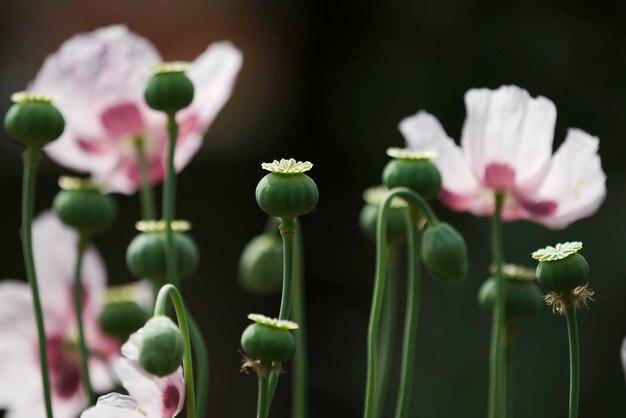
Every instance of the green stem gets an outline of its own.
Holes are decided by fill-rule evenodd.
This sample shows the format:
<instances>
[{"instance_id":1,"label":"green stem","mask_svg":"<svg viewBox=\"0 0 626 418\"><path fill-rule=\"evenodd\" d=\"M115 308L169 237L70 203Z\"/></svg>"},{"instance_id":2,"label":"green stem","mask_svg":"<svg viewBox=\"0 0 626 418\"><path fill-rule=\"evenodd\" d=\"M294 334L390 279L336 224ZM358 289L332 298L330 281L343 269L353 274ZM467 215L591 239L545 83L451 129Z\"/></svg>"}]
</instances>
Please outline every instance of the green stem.
<instances>
[{"instance_id":1,"label":"green stem","mask_svg":"<svg viewBox=\"0 0 626 418\"><path fill-rule=\"evenodd\" d=\"M299 325L299 329L294 333L297 349L293 358L292 381L292 418L307 418L308 414L308 357L306 339L305 296L304 271L304 247L301 229L296 219L297 228L295 238L295 244L293 272L293 294L292 319Z\"/></svg>"},{"instance_id":2,"label":"green stem","mask_svg":"<svg viewBox=\"0 0 626 418\"><path fill-rule=\"evenodd\" d=\"M258 376L258 393L257 414L257 418L265 418L268 416L269 406L270 401L269 398L268 376L260 374Z\"/></svg>"},{"instance_id":3,"label":"green stem","mask_svg":"<svg viewBox=\"0 0 626 418\"><path fill-rule=\"evenodd\" d=\"M26 274L32 294L33 306L36 323L39 349L39 358L41 369L41 375L46 413L47 418L53 418L48 365L47 348L46 336L43 315L39 292L32 247L32 231L31 231L34 208L34 201L36 182L36 175L38 164L40 157L40 149L36 147L28 146L23 154L24 169L22 193L22 208L21 212L22 220L22 245Z\"/></svg>"},{"instance_id":4,"label":"green stem","mask_svg":"<svg viewBox=\"0 0 626 418\"><path fill-rule=\"evenodd\" d=\"M514 319L507 319L506 325L505 361L507 374L506 377L507 381L503 381L504 390L506 390L506 403L505 408L507 418L512 418L514 415L514 369L515 358L514 356L516 340L517 340L517 321Z\"/></svg>"},{"instance_id":5,"label":"green stem","mask_svg":"<svg viewBox=\"0 0 626 418\"><path fill-rule=\"evenodd\" d=\"M196 393L197 407L197 415L200 417L204 416L206 409L207 399L209 388L209 367L208 354L204 338L196 322L189 311L188 314L188 319L192 346L195 356L195 360L197 375Z\"/></svg>"},{"instance_id":6,"label":"green stem","mask_svg":"<svg viewBox=\"0 0 626 418\"><path fill-rule=\"evenodd\" d=\"M166 246L166 259L167 279L168 283L176 286L179 285L179 278L172 226L175 214L176 188L176 174L174 164L175 149L178 133L178 127L174 113L169 113L167 122L168 144L166 159L166 173L164 181L164 186L162 209L165 224ZM206 399L208 391L209 373L209 366L206 345L202 335L195 321L190 313L188 313L189 321L189 326L191 330L191 338L193 341L193 348L196 354L198 378L198 389L197 396L199 400L197 407L197 415L201 417L204 413L206 405Z\"/></svg>"},{"instance_id":7,"label":"green stem","mask_svg":"<svg viewBox=\"0 0 626 418\"><path fill-rule=\"evenodd\" d=\"M284 320L288 320L290 315L293 291L293 272L294 250L294 238L296 231L296 223L294 218L282 218L279 228L283 241L283 283L279 315L279 319ZM279 378L279 373L273 370L280 370L281 363L275 362L272 365L272 371L269 378L269 398L267 406L269 415L269 409L275 393Z\"/></svg>"},{"instance_id":8,"label":"green stem","mask_svg":"<svg viewBox=\"0 0 626 418\"><path fill-rule=\"evenodd\" d=\"M579 342L576 309L573 303L567 303L566 308L566 316L568 329L570 364L570 382L569 405L569 418L578 418L579 400L580 372L580 361Z\"/></svg>"},{"instance_id":9,"label":"green stem","mask_svg":"<svg viewBox=\"0 0 626 418\"><path fill-rule=\"evenodd\" d=\"M379 356L380 367L376 393L377 397L375 401L375 416L379 417L383 416L389 388L389 383L391 372L397 315L398 284L397 281L397 251L396 246L390 246L388 253L388 262L387 279L384 296L383 309L381 321L381 332L379 338L380 349Z\"/></svg>"},{"instance_id":10,"label":"green stem","mask_svg":"<svg viewBox=\"0 0 626 418\"><path fill-rule=\"evenodd\" d=\"M399 391L397 400L395 418L408 418L411 404L411 398L414 377L415 349L416 345L419 314L421 278L420 253L420 241L418 225L419 215L413 211L407 214L407 248L408 270L407 294L406 309L404 328L404 335L400 373Z\"/></svg>"},{"instance_id":11,"label":"green stem","mask_svg":"<svg viewBox=\"0 0 626 418\"><path fill-rule=\"evenodd\" d=\"M176 259L176 253L174 247L172 225L174 219L175 203L176 175L174 165L175 148L178 132L178 126L176 122L174 113L169 113L167 127L168 135L168 145L166 159L166 174L164 182L164 187L162 208L165 224L166 246L166 255L167 275L168 283L179 285L179 280Z\"/></svg>"},{"instance_id":12,"label":"green stem","mask_svg":"<svg viewBox=\"0 0 626 418\"><path fill-rule=\"evenodd\" d=\"M429 224L437 224L438 220L425 200L418 194L407 188L402 187L392 189L379 208L377 224L377 234L376 271L368 329L367 346L367 374L364 413L364 418L374 418L375 414L377 372L378 368L378 348L377 344L386 278L387 266L387 219L392 199L397 196L403 198L410 206L414 210L425 215Z\"/></svg>"},{"instance_id":13,"label":"green stem","mask_svg":"<svg viewBox=\"0 0 626 418\"><path fill-rule=\"evenodd\" d=\"M150 181L150 173L145 151L144 142L144 138L137 136L134 141L137 156L140 185L140 194L142 217L143 220L151 220L156 219L154 203L154 199L152 185Z\"/></svg>"},{"instance_id":14,"label":"green stem","mask_svg":"<svg viewBox=\"0 0 626 418\"><path fill-rule=\"evenodd\" d=\"M157 296L157 299L155 304L154 315L166 315L167 300L170 296L175 309L177 320L185 345L183 357L183 367L186 393L185 397L187 414L188 418L196 418L196 412L195 395L193 373L193 365L188 318L182 297L177 289L174 285L168 284L161 288Z\"/></svg>"},{"instance_id":15,"label":"green stem","mask_svg":"<svg viewBox=\"0 0 626 418\"><path fill-rule=\"evenodd\" d=\"M506 389L502 383L507 381L506 372L506 366L504 363L503 343L505 335L505 299L504 278L502 273L503 261L502 224L501 219L504 195L496 191L495 196L495 205L492 223L492 233L491 238L493 261L495 268L497 296L494 311L493 309L492 329L490 353L490 376L489 393L488 418L501 418L504 414L506 402Z\"/></svg>"},{"instance_id":16,"label":"green stem","mask_svg":"<svg viewBox=\"0 0 626 418\"><path fill-rule=\"evenodd\" d=\"M83 296L82 275L82 264L84 253L88 245L89 240L84 234L80 233L77 245L77 254L75 268L73 295L75 313L78 332L78 347L80 356L82 380L87 396L87 408L95 403L95 398L90 378L89 367L89 352L85 337L82 314L83 313L82 300Z\"/></svg>"}]
</instances>

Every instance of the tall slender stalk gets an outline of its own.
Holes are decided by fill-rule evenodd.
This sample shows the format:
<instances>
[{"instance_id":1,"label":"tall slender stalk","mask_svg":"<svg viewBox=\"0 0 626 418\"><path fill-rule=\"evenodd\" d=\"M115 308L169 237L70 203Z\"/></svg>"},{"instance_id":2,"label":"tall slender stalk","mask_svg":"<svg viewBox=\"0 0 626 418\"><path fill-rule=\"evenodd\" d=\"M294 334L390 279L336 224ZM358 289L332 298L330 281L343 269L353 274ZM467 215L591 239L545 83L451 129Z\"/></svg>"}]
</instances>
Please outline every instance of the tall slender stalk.
<instances>
[{"instance_id":1,"label":"tall slender stalk","mask_svg":"<svg viewBox=\"0 0 626 418\"><path fill-rule=\"evenodd\" d=\"M579 343L577 319L576 309L573 303L567 303L565 312L567 321L569 344L570 368L570 380L569 403L569 418L578 418L579 402L580 370L580 360Z\"/></svg>"},{"instance_id":2,"label":"tall slender stalk","mask_svg":"<svg viewBox=\"0 0 626 418\"><path fill-rule=\"evenodd\" d=\"M152 185L150 181L150 172L145 150L144 141L143 137L136 137L134 141L137 156L140 185L140 194L142 218L144 220L151 220L156 219L154 203L154 199Z\"/></svg>"},{"instance_id":3,"label":"tall slender stalk","mask_svg":"<svg viewBox=\"0 0 626 418\"><path fill-rule=\"evenodd\" d=\"M47 345L44 321L32 248L32 223L34 208L34 202L36 183L36 174L40 157L40 148L29 145L23 153L23 159L24 169L22 191L22 208L21 212L22 220L22 243L23 255L28 282L32 292L33 306L36 323L39 349L39 357L43 390L43 394L47 418L53 418L49 375L48 366Z\"/></svg>"},{"instance_id":4,"label":"tall slender stalk","mask_svg":"<svg viewBox=\"0 0 626 418\"><path fill-rule=\"evenodd\" d=\"M364 418L375 418L376 389L378 364L378 339L384 292L386 280L387 264L387 223L388 213L392 199L397 196L402 198L408 202L412 210L417 210L424 215L430 224L437 224L438 220L426 202L420 195L405 187L399 187L391 190L379 208L377 224L377 234L376 269L368 329L367 346L367 374L364 413Z\"/></svg>"},{"instance_id":5,"label":"tall slender stalk","mask_svg":"<svg viewBox=\"0 0 626 418\"><path fill-rule=\"evenodd\" d=\"M393 348L396 334L397 304L398 295L397 260L398 256L397 251L397 245L390 245L388 253L388 267L381 322L381 332L379 338L380 351L379 352L379 359L380 367L378 377L375 405L375 416L379 417L383 416L389 387L393 354Z\"/></svg>"},{"instance_id":6,"label":"tall slender stalk","mask_svg":"<svg viewBox=\"0 0 626 418\"><path fill-rule=\"evenodd\" d=\"M502 193L496 192L494 196L495 200L495 205L492 223L492 231L491 240L493 261L495 268L497 296L493 312L490 357L490 378L489 393L488 418L502 418L506 410L506 397L507 391L502 382L507 382L503 345L505 334L505 299L504 278L502 273L503 261L502 224L501 219L504 196Z\"/></svg>"},{"instance_id":7,"label":"tall slender stalk","mask_svg":"<svg viewBox=\"0 0 626 418\"><path fill-rule=\"evenodd\" d=\"M176 186L176 174L174 164L175 148L178 135L178 127L174 113L169 113L167 123L168 143L166 159L166 173L164 181L164 190L163 194L162 211L165 224L166 246L166 257L167 279L168 283L177 286L180 282L178 274L176 252L174 246L174 240L172 226L175 214ZM206 346L202 334L192 316L190 312L188 325L191 330L191 338L196 355L198 368L198 388L197 396L199 401L197 407L197 415L202 417L205 411L208 386L208 380L209 366Z\"/></svg>"},{"instance_id":8,"label":"tall slender stalk","mask_svg":"<svg viewBox=\"0 0 626 418\"><path fill-rule=\"evenodd\" d=\"M397 418L408 418L410 410L414 374L415 352L418 324L421 287L420 242L418 223L419 216L415 211L411 210L407 215L407 252L408 270L407 295L402 356L399 387L395 416Z\"/></svg>"},{"instance_id":9,"label":"tall slender stalk","mask_svg":"<svg viewBox=\"0 0 626 418\"><path fill-rule=\"evenodd\" d=\"M258 390L257 413L257 418L265 418L268 416L269 408L269 397L268 376L259 373L258 378Z\"/></svg>"},{"instance_id":10,"label":"tall slender stalk","mask_svg":"<svg viewBox=\"0 0 626 418\"><path fill-rule=\"evenodd\" d=\"M167 302L168 298L171 298L176 314L178 324L185 344L183 358L183 367L186 393L185 395L188 418L196 418L196 410L193 371L193 362L187 314L181 294L175 286L170 284L166 284L160 290L157 296L154 311L154 315L166 315Z\"/></svg>"},{"instance_id":11,"label":"tall slender stalk","mask_svg":"<svg viewBox=\"0 0 626 418\"><path fill-rule=\"evenodd\" d=\"M308 418L308 356L306 338L306 320L305 297L304 268L304 246L302 232L296 219L295 249L294 254L293 277L293 294L292 319L299 325L299 329L295 332L296 350L293 360L292 379L292 418Z\"/></svg>"},{"instance_id":12,"label":"tall slender stalk","mask_svg":"<svg viewBox=\"0 0 626 418\"><path fill-rule=\"evenodd\" d=\"M507 381L503 382L503 384L507 391L507 403L506 418L513 418L514 414L514 381L515 377L514 375L515 367L514 369L515 361L515 347L517 339L518 328L517 327L517 319L507 319L506 323L505 352L505 361L507 374L506 375Z\"/></svg>"},{"instance_id":13,"label":"tall slender stalk","mask_svg":"<svg viewBox=\"0 0 626 418\"><path fill-rule=\"evenodd\" d=\"M87 399L87 406L92 406L95 402L95 397L90 378L89 367L89 350L86 341L82 317L83 311L82 300L83 296L82 275L82 263L84 254L88 244L88 238L80 232L77 244L77 252L75 266L73 293L73 297L74 307L78 332L78 346L80 357L82 382L86 391Z\"/></svg>"}]
</instances>

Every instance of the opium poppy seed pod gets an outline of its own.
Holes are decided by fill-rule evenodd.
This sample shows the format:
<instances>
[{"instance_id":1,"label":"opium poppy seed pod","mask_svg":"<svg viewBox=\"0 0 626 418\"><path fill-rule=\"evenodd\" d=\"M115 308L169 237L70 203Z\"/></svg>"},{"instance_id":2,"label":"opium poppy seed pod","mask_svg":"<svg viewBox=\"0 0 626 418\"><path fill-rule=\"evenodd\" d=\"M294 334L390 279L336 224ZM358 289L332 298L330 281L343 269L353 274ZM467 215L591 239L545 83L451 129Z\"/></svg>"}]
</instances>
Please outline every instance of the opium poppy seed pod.
<instances>
[{"instance_id":1,"label":"opium poppy seed pod","mask_svg":"<svg viewBox=\"0 0 626 418\"><path fill-rule=\"evenodd\" d=\"M255 322L247 327L244 331L241 338L241 345L245 354L264 363L279 362L281 363L290 360L295 352L295 340L292 334L292 330L298 329L298 325L290 321L273 319L257 314L251 314L247 317Z\"/></svg>"},{"instance_id":2,"label":"opium poppy seed pod","mask_svg":"<svg viewBox=\"0 0 626 418\"><path fill-rule=\"evenodd\" d=\"M536 313L541 305L542 297L540 289L536 282L534 271L520 266L508 264L503 267L503 272L505 288L505 317L517 319L526 318ZM497 295L497 281L495 277L489 277L480 288L478 296L478 303L484 310L489 311L493 309Z\"/></svg>"},{"instance_id":3,"label":"opium poppy seed pod","mask_svg":"<svg viewBox=\"0 0 626 418\"><path fill-rule=\"evenodd\" d=\"M246 246L243 251L239 263L239 282L242 287L251 292L261 294L271 294L280 290L282 285L283 261L283 253L282 244L280 240L277 236L268 234L263 234L253 238Z\"/></svg>"},{"instance_id":4,"label":"opium poppy seed pod","mask_svg":"<svg viewBox=\"0 0 626 418\"><path fill-rule=\"evenodd\" d=\"M363 194L365 204L361 210L359 218L361 229L367 237L373 240L376 240L379 207L382 203L389 192L385 186L378 186L367 189ZM391 242L402 242L406 239L408 206L407 202L400 198L394 198L387 213L387 239Z\"/></svg>"},{"instance_id":5,"label":"opium poppy seed pod","mask_svg":"<svg viewBox=\"0 0 626 418\"><path fill-rule=\"evenodd\" d=\"M144 92L144 97L147 103L151 108L168 113L174 113L187 107L192 103L194 95L194 87L192 82L184 72L189 68L189 63L183 62L170 62L159 64L153 67L153 74L148 82Z\"/></svg>"},{"instance_id":6,"label":"opium poppy seed pod","mask_svg":"<svg viewBox=\"0 0 626 418\"><path fill-rule=\"evenodd\" d=\"M101 193L99 185L87 179L83 179L75 177L62 176L59 180L59 185L62 189L57 194L53 202L53 208L58 217L67 225L72 227L85 234L91 234L101 232L110 227L116 217L117 209L115 202L111 196L106 194Z\"/></svg>"},{"instance_id":7,"label":"opium poppy seed pod","mask_svg":"<svg viewBox=\"0 0 626 418\"><path fill-rule=\"evenodd\" d=\"M467 275L468 266L467 257L467 250L465 242L462 236L450 225L446 223L439 223L435 225L428 224L423 236L422 253L422 258L425 265L430 274L435 278L443 282L458 282L463 280Z\"/></svg>"},{"instance_id":8,"label":"opium poppy seed pod","mask_svg":"<svg viewBox=\"0 0 626 418\"><path fill-rule=\"evenodd\" d=\"M42 147L60 137L64 130L65 126L64 118L57 108L53 105L52 98L48 96L33 94L25 92L14 93L11 98L14 103L7 112L4 119L4 127L10 139L19 144L26 146Z\"/></svg>"},{"instance_id":9,"label":"opium poppy seed pod","mask_svg":"<svg viewBox=\"0 0 626 418\"><path fill-rule=\"evenodd\" d=\"M587 262L583 256L577 253L582 247L582 242L567 242L565 243L560 243L553 247L551 246L535 251L532 255L533 258L539 261L536 274L540 285L545 290L549 292L566 292L571 291L580 286L585 282L589 274L589 267Z\"/></svg>"},{"instance_id":10,"label":"opium poppy seed pod","mask_svg":"<svg viewBox=\"0 0 626 418\"><path fill-rule=\"evenodd\" d=\"M383 172L383 182L386 187L390 189L397 187L406 187L418 193L426 199L433 199L438 195L441 188L441 176L436 166L432 163L431 159L437 156L434 152L417 152L406 149L394 148L389 148L386 153L393 158L386 166Z\"/></svg>"},{"instance_id":11,"label":"opium poppy seed pod","mask_svg":"<svg viewBox=\"0 0 626 418\"><path fill-rule=\"evenodd\" d=\"M151 374L162 377L170 374L177 370L181 364L184 352L184 341L181 333L177 325L169 318L163 315L158 315L153 317L147 322L143 328L141 342L139 349L139 362L144 369Z\"/></svg>"},{"instance_id":12,"label":"opium poppy seed pod","mask_svg":"<svg viewBox=\"0 0 626 418\"><path fill-rule=\"evenodd\" d=\"M282 159L271 163L263 163L262 168L270 172L258 183L256 190L256 199L261 209L271 216L283 219L292 219L298 216L311 212L317 204L319 197L318 189L315 183L305 172L310 170L314 165L309 162L298 162L294 159Z\"/></svg>"},{"instance_id":13,"label":"opium poppy seed pod","mask_svg":"<svg viewBox=\"0 0 626 418\"><path fill-rule=\"evenodd\" d=\"M140 233L132 240L127 249L126 256L127 267L136 278L148 278L162 283L167 278L166 257L165 221L139 221L136 226ZM195 242L191 236L185 233L191 226L188 222L179 220L172 222L174 241L178 271L181 278L190 277L196 270L199 263L199 251Z\"/></svg>"}]
</instances>

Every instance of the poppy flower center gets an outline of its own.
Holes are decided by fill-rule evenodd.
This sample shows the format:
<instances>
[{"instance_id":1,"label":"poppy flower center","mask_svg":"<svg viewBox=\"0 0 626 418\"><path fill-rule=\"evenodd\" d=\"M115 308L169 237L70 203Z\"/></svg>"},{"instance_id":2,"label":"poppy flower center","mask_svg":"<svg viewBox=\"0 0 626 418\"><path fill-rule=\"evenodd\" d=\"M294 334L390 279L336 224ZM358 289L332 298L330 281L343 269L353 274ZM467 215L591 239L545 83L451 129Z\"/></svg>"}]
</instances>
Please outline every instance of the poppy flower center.
<instances>
[{"instance_id":1,"label":"poppy flower center","mask_svg":"<svg viewBox=\"0 0 626 418\"><path fill-rule=\"evenodd\" d=\"M54 394L63 399L72 398L79 389L80 383L80 368L78 355L75 344L60 335L56 335L47 338L48 356L51 383Z\"/></svg>"}]
</instances>

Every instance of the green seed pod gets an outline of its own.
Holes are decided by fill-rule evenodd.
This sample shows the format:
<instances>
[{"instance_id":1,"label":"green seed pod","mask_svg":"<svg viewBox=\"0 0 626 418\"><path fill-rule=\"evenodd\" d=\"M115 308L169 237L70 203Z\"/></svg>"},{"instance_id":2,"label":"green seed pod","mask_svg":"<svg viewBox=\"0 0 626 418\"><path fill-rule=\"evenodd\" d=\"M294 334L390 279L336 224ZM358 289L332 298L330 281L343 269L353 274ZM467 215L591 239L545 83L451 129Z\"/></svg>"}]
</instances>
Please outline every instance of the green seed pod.
<instances>
[{"instance_id":1,"label":"green seed pod","mask_svg":"<svg viewBox=\"0 0 626 418\"><path fill-rule=\"evenodd\" d=\"M297 162L293 159L284 159L271 163L263 163L262 168L271 172L260 180L256 189L256 199L261 209L271 216L282 218L293 218L308 213L314 209L317 204L319 197L318 189L314 181L304 173L312 168L312 164L308 162Z\"/></svg>"},{"instance_id":2,"label":"green seed pod","mask_svg":"<svg viewBox=\"0 0 626 418\"><path fill-rule=\"evenodd\" d=\"M123 301L119 302L107 303L104 307L98 319L101 329L108 335L116 338L120 341L126 341L131 334L141 328L146 322L148 318L148 313L134 301Z\"/></svg>"},{"instance_id":3,"label":"green seed pod","mask_svg":"<svg viewBox=\"0 0 626 418\"><path fill-rule=\"evenodd\" d=\"M181 333L177 325L169 318L163 315L153 316L143 327L139 349L139 363L147 372L160 377L168 375L172 373L181 365L184 352L184 341Z\"/></svg>"},{"instance_id":4,"label":"green seed pod","mask_svg":"<svg viewBox=\"0 0 626 418\"><path fill-rule=\"evenodd\" d=\"M518 319L527 318L531 316L539 310L542 304L541 293L540 289L535 280L521 280L508 277L505 276L505 317ZM478 304L486 311L491 311L495 305L495 301L497 296L497 278L491 277L484 282L479 291L478 296Z\"/></svg>"},{"instance_id":5,"label":"green seed pod","mask_svg":"<svg viewBox=\"0 0 626 418\"><path fill-rule=\"evenodd\" d=\"M263 362L285 362L291 359L295 352L295 339L291 332L292 329L297 329L297 325L289 321L282 321L268 318L261 315L252 314L248 317L257 323L249 325L244 331L241 338L241 346L246 355Z\"/></svg>"},{"instance_id":6,"label":"green seed pod","mask_svg":"<svg viewBox=\"0 0 626 418\"><path fill-rule=\"evenodd\" d=\"M19 144L27 146L41 147L61 136L65 126L63 117L57 108L52 103L50 97L35 95L24 93L17 93L12 96L14 103L7 112L4 119L4 127L10 139Z\"/></svg>"},{"instance_id":7,"label":"green seed pod","mask_svg":"<svg viewBox=\"0 0 626 418\"><path fill-rule=\"evenodd\" d=\"M558 244L554 247L549 247L536 251L532 255L534 259L539 260L536 273L537 279L542 288L546 291L551 292L568 292L583 284L587 280L589 273L589 265L583 256L576 252L582 248L582 243L578 242L566 242L568 243Z\"/></svg>"},{"instance_id":8,"label":"green seed pod","mask_svg":"<svg viewBox=\"0 0 626 418\"><path fill-rule=\"evenodd\" d=\"M239 264L239 283L245 289L253 293L264 295L279 292L282 286L283 260L282 241L276 237L267 234L263 234L254 238L247 244L242 253Z\"/></svg>"},{"instance_id":9,"label":"green seed pod","mask_svg":"<svg viewBox=\"0 0 626 418\"><path fill-rule=\"evenodd\" d=\"M174 113L189 106L192 103L194 95L194 85L184 72L188 67L188 63L178 62L164 63L156 67L153 75L149 80L144 92L144 97L148 105L153 109L169 113Z\"/></svg>"},{"instance_id":10,"label":"green seed pod","mask_svg":"<svg viewBox=\"0 0 626 418\"><path fill-rule=\"evenodd\" d=\"M435 278L443 282L458 282L463 280L467 275L468 266L466 245L464 239L453 227L446 223L441 223L428 227L424 233L422 247L422 258L425 265L430 274Z\"/></svg>"},{"instance_id":11,"label":"green seed pod","mask_svg":"<svg viewBox=\"0 0 626 418\"><path fill-rule=\"evenodd\" d=\"M143 221L137 223L137 228L141 231L130 243L126 252L126 262L129 269L136 278L148 278L160 283L165 281L167 277L165 222L161 221ZM198 248L192 237L184 232L190 228L189 223L182 221L173 221L172 226L173 230L174 246L180 279L190 277L197 269L200 257Z\"/></svg>"},{"instance_id":12,"label":"green seed pod","mask_svg":"<svg viewBox=\"0 0 626 418\"><path fill-rule=\"evenodd\" d=\"M82 233L91 235L106 230L112 225L117 213L117 208L112 197L101 193L97 185L85 179L66 177L59 178L59 184L62 189L56 196L53 202L53 209L62 222L78 230Z\"/></svg>"},{"instance_id":13,"label":"green seed pod","mask_svg":"<svg viewBox=\"0 0 626 418\"><path fill-rule=\"evenodd\" d=\"M366 236L374 241L376 241L378 213L379 207L389 193L388 189L383 186L377 186L367 189L363 194L363 198L366 203L360 212L359 221L361 229ZM387 238L389 242L405 242L407 233L406 223L407 209L408 205L405 201L399 198L394 198L388 211L387 226Z\"/></svg>"},{"instance_id":14,"label":"green seed pod","mask_svg":"<svg viewBox=\"0 0 626 418\"><path fill-rule=\"evenodd\" d=\"M416 153L406 150L392 148L388 150L388 156L397 157L388 162L383 172L383 183L389 189L397 187L406 187L416 192L426 199L433 199L438 195L441 188L441 176L438 169L429 159L430 154L420 153Z\"/></svg>"}]
</instances>

